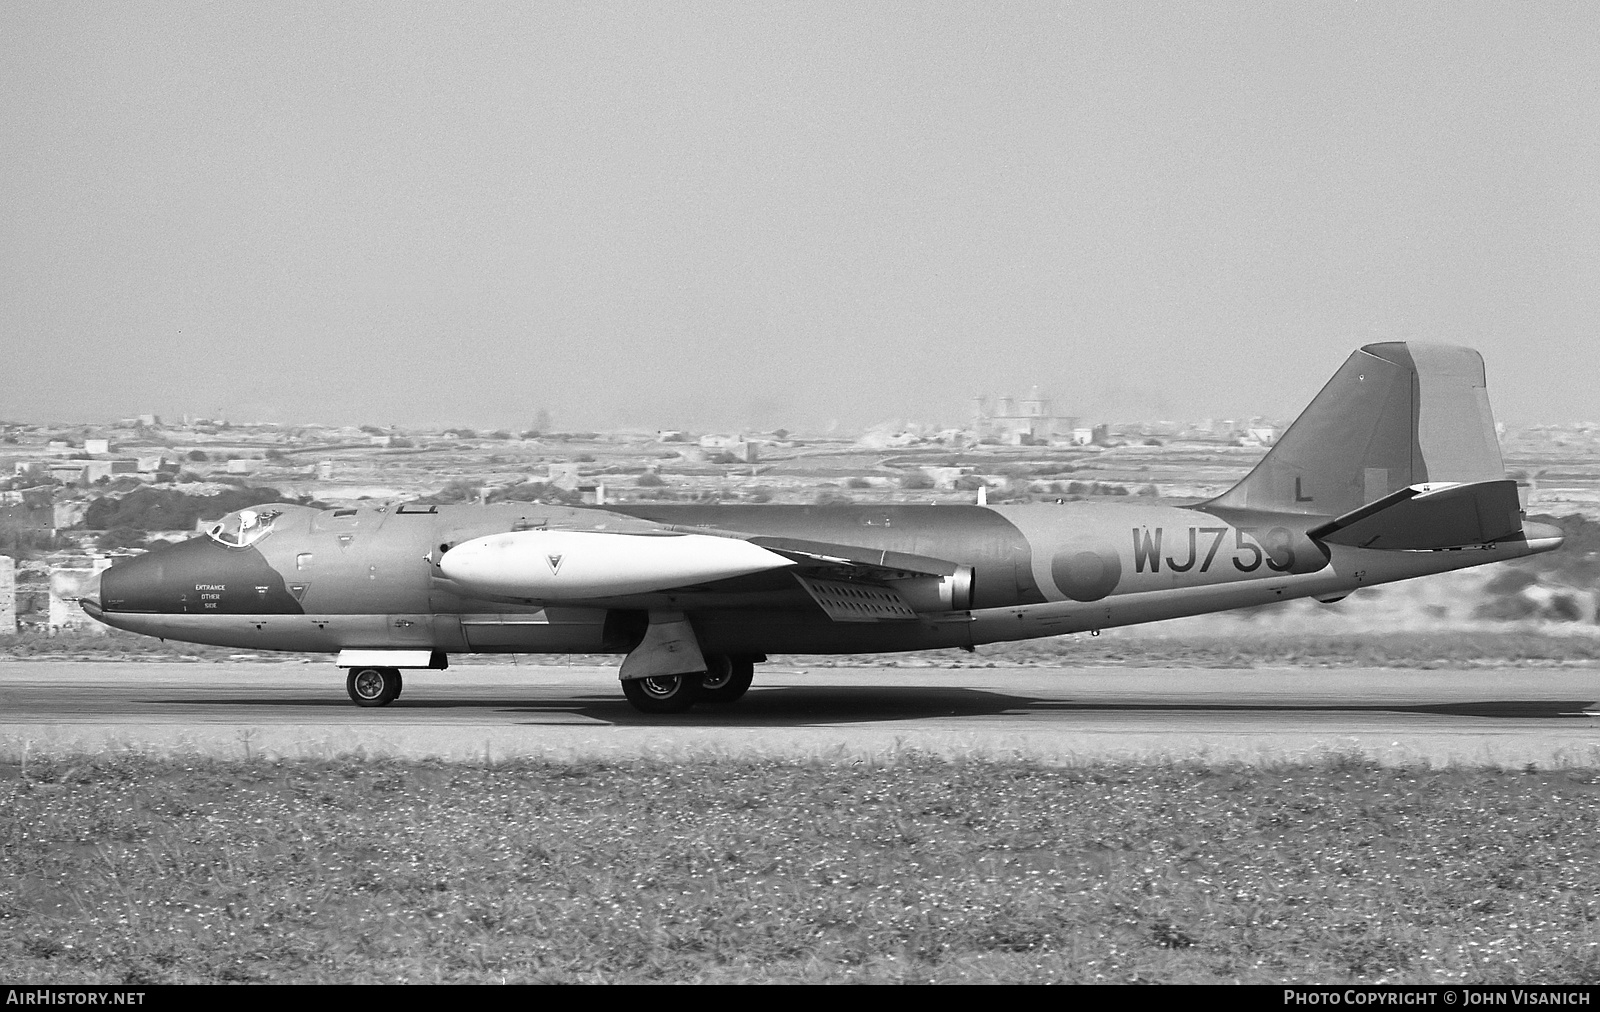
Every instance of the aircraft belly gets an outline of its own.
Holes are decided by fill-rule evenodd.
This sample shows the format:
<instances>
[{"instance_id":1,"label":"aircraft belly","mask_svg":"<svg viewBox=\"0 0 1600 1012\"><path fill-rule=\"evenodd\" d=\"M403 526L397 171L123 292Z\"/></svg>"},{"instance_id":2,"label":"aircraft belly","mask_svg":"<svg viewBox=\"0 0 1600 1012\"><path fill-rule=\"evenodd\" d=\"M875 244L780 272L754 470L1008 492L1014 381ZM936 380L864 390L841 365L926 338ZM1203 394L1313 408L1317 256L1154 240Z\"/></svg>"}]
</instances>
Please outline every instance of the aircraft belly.
<instances>
[{"instance_id":1,"label":"aircraft belly","mask_svg":"<svg viewBox=\"0 0 1600 1012\"><path fill-rule=\"evenodd\" d=\"M608 623L608 612L599 609L555 608L526 612L489 612L465 613L458 616L460 630L469 649L475 652L517 652L540 653L582 652L613 652L627 649L626 641L620 641Z\"/></svg>"},{"instance_id":2,"label":"aircraft belly","mask_svg":"<svg viewBox=\"0 0 1600 1012\"><path fill-rule=\"evenodd\" d=\"M916 621L869 623L837 623L818 610L812 614L789 611L710 612L691 615L691 621L699 636L701 648L707 652L731 654L792 653L834 654L971 647L971 618L966 612L924 617Z\"/></svg>"}]
</instances>

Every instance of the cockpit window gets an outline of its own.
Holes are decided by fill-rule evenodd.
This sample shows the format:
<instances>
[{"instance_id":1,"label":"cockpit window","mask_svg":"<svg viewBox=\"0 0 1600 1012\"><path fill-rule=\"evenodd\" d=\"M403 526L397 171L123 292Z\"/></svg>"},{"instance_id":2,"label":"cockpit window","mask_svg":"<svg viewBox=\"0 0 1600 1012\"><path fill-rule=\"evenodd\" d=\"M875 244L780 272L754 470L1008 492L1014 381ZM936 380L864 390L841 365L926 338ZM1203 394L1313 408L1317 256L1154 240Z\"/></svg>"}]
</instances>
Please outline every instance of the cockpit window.
<instances>
[{"instance_id":1,"label":"cockpit window","mask_svg":"<svg viewBox=\"0 0 1600 1012\"><path fill-rule=\"evenodd\" d=\"M281 515L281 511L271 510L260 511L246 509L229 514L208 529L207 534L214 540L229 547L242 547L254 543L271 531L274 521Z\"/></svg>"}]
</instances>

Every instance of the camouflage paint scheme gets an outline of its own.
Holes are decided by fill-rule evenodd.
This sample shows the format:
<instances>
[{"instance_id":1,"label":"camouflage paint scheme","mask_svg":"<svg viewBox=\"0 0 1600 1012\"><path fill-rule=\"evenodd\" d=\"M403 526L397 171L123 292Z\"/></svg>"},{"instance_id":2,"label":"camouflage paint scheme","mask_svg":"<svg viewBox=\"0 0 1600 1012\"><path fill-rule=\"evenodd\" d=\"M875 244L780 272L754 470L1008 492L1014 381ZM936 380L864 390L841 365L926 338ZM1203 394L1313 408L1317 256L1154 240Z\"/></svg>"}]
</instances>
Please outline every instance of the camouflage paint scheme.
<instances>
[{"instance_id":1,"label":"camouflage paint scheme","mask_svg":"<svg viewBox=\"0 0 1600 1012\"><path fill-rule=\"evenodd\" d=\"M700 654L758 659L766 653L850 653L943 648L1086 631L1305 597L1333 600L1365 586L1526 556L1560 546L1559 531L1523 522L1513 483L1505 477L1476 351L1446 346L1384 344L1358 350L1244 482L1215 500L1185 507L1116 501L1007 505L786 506L629 505L583 508L517 503L324 510L279 503L230 517L221 536L202 536L111 567L84 599L85 610L108 625L166 638L255 649L302 651L416 651L443 652L612 652L631 655L624 679L671 673L673 665L646 634L658 623L696 641ZM618 538L708 533L753 542L794 563L780 569L613 597L523 599L480 595L441 569L446 553L467 541L510 532L527 541L551 530L593 532Z\"/></svg>"}]
</instances>

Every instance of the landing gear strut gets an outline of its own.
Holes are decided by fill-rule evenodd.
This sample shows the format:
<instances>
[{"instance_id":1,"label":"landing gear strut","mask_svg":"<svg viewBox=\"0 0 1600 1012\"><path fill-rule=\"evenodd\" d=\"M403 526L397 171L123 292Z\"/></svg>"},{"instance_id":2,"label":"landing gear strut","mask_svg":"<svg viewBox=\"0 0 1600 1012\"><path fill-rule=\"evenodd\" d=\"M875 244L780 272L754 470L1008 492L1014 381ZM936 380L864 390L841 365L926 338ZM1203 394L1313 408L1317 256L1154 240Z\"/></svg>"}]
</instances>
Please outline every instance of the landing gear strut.
<instances>
[{"instance_id":1,"label":"landing gear strut","mask_svg":"<svg viewBox=\"0 0 1600 1012\"><path fill-rule=\"evenodd\" d=\"M400 670L392 668L358 667L349 669L347 677L347 692L356 705L363 707L378 707L387 705L400 695L403 685Z\"/></svg>"}]
</instances>

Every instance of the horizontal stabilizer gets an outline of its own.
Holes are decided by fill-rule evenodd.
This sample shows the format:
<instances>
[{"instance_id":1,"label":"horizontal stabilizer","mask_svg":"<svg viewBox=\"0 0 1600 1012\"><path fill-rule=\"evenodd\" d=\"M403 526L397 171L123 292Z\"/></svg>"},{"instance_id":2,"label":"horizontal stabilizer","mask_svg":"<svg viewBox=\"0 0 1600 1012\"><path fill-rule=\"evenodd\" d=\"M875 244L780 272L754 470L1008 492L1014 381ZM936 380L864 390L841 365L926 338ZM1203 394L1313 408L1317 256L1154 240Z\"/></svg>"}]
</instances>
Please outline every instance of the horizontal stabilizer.
<instances>
[{"instance_id":1,"label":"horizontal stabilizer","mask_svg":"<svg viewBox=\"0 0 1600 1012\"><path fill-rule=\"evenodd\" d=\"M1502 479L1482 482L1417 484L1402 489L1307 532L1314 540L1363 548L1398 550L1424 550L1468 546L1507 540L1522 534L1522 513L1514 480Z\"/></svg>"}]
</instances>

